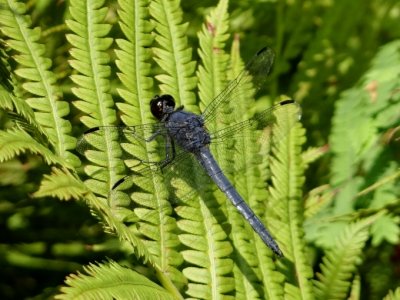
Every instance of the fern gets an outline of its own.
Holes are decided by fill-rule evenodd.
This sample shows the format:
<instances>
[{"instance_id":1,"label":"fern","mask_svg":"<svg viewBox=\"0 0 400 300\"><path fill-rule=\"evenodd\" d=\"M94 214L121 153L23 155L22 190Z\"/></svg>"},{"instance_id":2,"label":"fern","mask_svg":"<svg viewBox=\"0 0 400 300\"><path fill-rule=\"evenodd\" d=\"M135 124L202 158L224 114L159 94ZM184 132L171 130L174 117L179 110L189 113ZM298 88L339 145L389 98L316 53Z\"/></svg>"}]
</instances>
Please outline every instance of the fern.
<instances>
[{"instance_id":1,"label":"fern","mask_svg":"<svg viewBox=\"0 0 400 300\"><path fill-rule=\"evenodd\" d=\"M118 75L124 87L117 90L125 102L117 103L117 106L122 115L121 118L126 125L133 125L147 123L152 120L148 107L148 101L153 95L152 87L153 82L150 76L150 52L148 48L152 45L153 39L150 33L153 27L149 21L148 1L134 1L133 6L131 1L119 1L120 8L118 11L120 18L120 26L126 39L117 39L116 42L119 48L115 50L117 57L116 63L120 72Z\"/></svg>"},{"instance_id":2,"label":"fern","mask_svg":"<svg viewBox=\"0 0 400 300\"><path fill-rule=\"evenodd\" d=\"M51 61L44 56L45 50L44 46L39 43L40 33L40 28L30 29L30 19L26 16L22 16L26 9L24 4L13 1L7 1L1 0L0 5L9 9L2 9L1 26L2 32L8 37L7 44L19 53L14 59L21 65L15 72L19 77L26 80L22 86L29 96L27 102L35 112L35 117L38 124L44 129L56 153L64 160L63 165L71 167L79 165L78 158L69 151L75 147L75 139L70 135L71 127L69 122L63 118L69 114L69 107L67 103L61 100L62 96L61 91L57 88L55 75L49 70L51 66Z\"/></svg>"},{"instance_id":3,"label":"fern","mask_svg":"<svg viewBox=\"0 0 400 300\"><path fill-rule=\"evenodd\" d=\"M42 197L47 196L56 197L62 200L68 200L73 199L78 200L81 198L83 198L88 191L82 182L73 176L66 170L62 170L54 168L51 175L45 175L44 179L41 183L41 185L38 191L34 193L34 197Z\"/></svg>"},{"instance_id":4,"label":"fern","mask_svg":"<svg viewBox=\"0 0 400 300\"><path fill-rule=\"evenodd\" d=\"M350 281L354 274L357 265L361 263L361 252L369 236L368 231L371 225L376 219L377 219L377 215L357 222L353 224L349 224L335 242L335 247L328 251L323 259L321 266L322 273L317 274L319 281L315 281L315 293L317 299L344 299L349 291L351 281Z\"/></svg>"},{"instance_id":5,"label":"fern","mask_svg":"<svg viewBox=\"0 0 400 300\"><path fill-rule=\"evenodd\" d=\"M350 293L348 299L348 300L357 299L362 299L360 298L361 290L361 284L360 275L358 274L357 273L354 277L352 284Z\"/></svg>"},{"instance_id":6,"label":"fern","mask_svg":"<svg viewBox=\"0 0 400 300\"><path fill-rule=\"evenodd\" d=\"M246 297L262 297L262 295L267 295L269 299L275 299L283 297L282 282L284 277L276 271L276 267L272 259L274 255L266 246L239 213L229 202L227 207L229 222L232 226L232 237L235 247L234 258L235 256L235 266L234 271L236 291L236 297L246 299ZM267 174L259 169L263 156L268 157L268 153L263 153L253 131L253 135L242 135L235 140L235 145L232 155L233 161L228 162L235 166L232 171L233 182L238 191L258 216L263 216L265 211L265 199L267 195L263 182L265 182ZM249 89L241 91L235 97L236 105L242 105L241 112L250 112L255 103L252 99L251 85ZM239 40L235 39L232 47L231 58L232 79L235 78L243 67L239 57ZM261 167L266 167L263 163Z\"/></svg>"},{"instance_id":7,"label":"fern","mask_svg":"<svg viewBox=\"0 0 400 300\"><path fill-rule=\"evenodd\" d=\"M341 187L335 202L334 214L349 213L357 207L381 207L396 200L398 190L394 181L376 188L374 192L360 197L353 206L353 201L359 191L365 188L381 178L388 177L396 172L396 165L390 161L395 160L395 152L385 145L379 142L384 132L394 126L398 121L400 106L400 96L393 92L400 83L398 68L393 65L400 64L399 52L400 42L394 42L382 48L375 58L370 69L355 87L344 92L341 99L337 103L337 107L333 121L334 125L330 139L332 152L334 156L332 163L332 175L331 184L335 187ZM390 231L377 231L373 235L380 234L384 235ZM364 171L362 176L358 175L360 168ZM392 219L393 226L397 226L396 221ZM383 238L390 240L394 240L388 236ZM384 159L387 163L379 163Z\"/></svg>"},{"instance_id":8,"label":"fern","mask_svg":"<svg viewBox=\"0 0 400 300\"><path fill-rule=\"evenodd\" d=\"M120 94L125 102L117 104L123 115L122 120L129 125L145 123L151 121L148 102L152 97L149 63L145 61L150 58L147 48L150 44L151 38L149 32L151 28L148 20L149 14L146 1L137 1L135 10L127 1L121 1L121 20L120 24L127 40L120 39L117 42L121 49L116 51L118 58L117 65L121 71L119 75L124 85L124 89L120 89ZM166 197L167 192L160 187L164 185L155 174L154 179L145 186L142 192L136 192L130 195L135 211L142 220L133 226L140 226L143 241L152 255L151 261L160 269L164 277L175 282L179 287L186 281L176 266L183 262L180 254L171 247L179 242L175 232L176 224L171 216L171 209ZM162 160L152 147L146 144L139 149L127 144L124 148L132 157L137 157L139 152L145 152L145 160L150 161ZM124 63L126 60L133 61L133 65ZM133 180L138 184L140 175ZM137 27L131 22L133 16ZM135 41L143 41L137 45ZM166 247L172 250L165 251ZM137 10L140 14L134 14Z\"/></svg>"},{"instance_id":9,"label":"fern","mask_svg":"<svg viewBox=\"0 0 400 300\"><path fill-rule=\"evenodd\" d=\"M74 103L79 110L86 114L80 119L86 126L91 127L102 125L108 125L116 121L115 111L112 109L113 103L109 90L110 87L108 79L110 75L110 68L105 64L109 62L109 57L106 51L112 43L112 39L104 37L111 28L109 24L101 23L105 16L107 8L101 7L104 1L72 1L70 9L72 19L65 21L74 34L67 35L67 38L73 47L70 51L71 55L74 59L70 61L71 66L80 73L71 76L71 79L78 85L72 90L79 100ZM86 167L85 171L90 175L95 174L94 178L86 182L89 188L96 193L106 196L114 183L119 179L117 172L124 168L118 157L118 153L107 150L117 143L116 138L111 136L107 135L102 142L103 148L87 153L87 158L91 161L95 162L98 166L93 165ZM103 198L104 202L109 199ZM114 203L108 203L112 206Z\"/></svg>"},{"instance_id":10,"label":"fern","mask_svg":"<svg viewBox=\"0 0 400 300\"><path fill-rule=\"evenodd\" d=\"M275 129L273 133L273 145L272 152L274 156L271 162L272 186L270 189L270 198L268 210L268 214L270 222L270 227L276 234L279 244L283 247L283 252L287 260L283 262L285 268L287 279L287 283L285 283L285 297L292 299L313 299L312 289L310 280L312 276L312 271L305 255L305 250L306 246L303 239L303 230L301 226L303 218L301 208L300 200L301 192L300 188L304 180L302 163L299 157L300 150L300 146L304 141L304 130L297 125L290 131L291 126L290 122L285 115L280 115ZM291 278L291 271L295 272L296 278ZM279 140L281 136L286 137L284 142Z\"/></svg>"},{"instance_id":11,"label":"fern","mask_svg":"<svg viewBox=\"0 0 400 300\"><path fill-rule=\"evenodd\" d=\"M96 265L92 264L83 268L87 274L70 275L65 282L70 286L61 288L62 294L57 295L55 299L65 300L66 299L131 299L175 299L172 295L142 275L130 269L121 266L114 262Z\"/></svg>"},{"instance_id":12,"label":"fern","mask_svg":"<svg viewBox=\"0 0 400 300\"><path fill-rule=\"evenodd\" d=\"M162 70L168 74L159 74L155 77L161 82L160 88L162 93L172 95L176 101L177 105L184 104L187 110L191 110L196 109L195 102L195 96L193 92L196 82L194 75L195 63L190 56L192 51L188 46L186 34L188 23L182 23L182 12L179 6L179 0L165 2L160 0L151 1L150 10L157 34L155 36L158 46L154 48L155 60Z\"/></svg>"},{"instance_id":13,"label":"fern","mask_svg":"<svg viewBox=\"0 0 400 300\"><path fill-rule=\"evenodd\" d=\"M396 300L400 299L400 288L398 288L394 291L389 291L389 293L382 299L385 300Z\"/></svg>"},{"instance_id":14,"label":"fern","mask_svg":"<svg viewBox=\"0 0 400 300\"><path fill-rule=\"evenodd\" d=\"M71 75L72 80L80 87L73 88L73 92L81 99L74 104L86 114L81 119L86 126L91 127L110 124L116 121L116 116L111 95L109 91L110 87L108 76L110 76L110 68L105 64L109 62L109 57L106 51L112 43L112 39L105 37L111 28L109 24L101 23L108 9L103 6L104 1L87 1L87 3L79 1L71 1L71 15L73 19L66 21L74 33L67 36L72 45L71 54L75 59L70 61L72 66L82 74ZM84 169L93 179L87 179L86 183L90 190L99 195L98 199L91 193L86 197L92 207L96 209L111 232L117 233L120 239L129 242L136 253L156 266L157 262L145 246L122 221L131 215L124 206L124 198L116 197L109 197L111 188L124 173L124 166L120 157L121 152L118 146L117 135L104 135L102 142L96 144L99 148L86 152L88 160L93 163ZM158 274L167 286L169 280L164 278L159 269Z\"/></svg>"},{"instance_id":15,"label":"fern","mask_svg":"<svg viewBox=\"0 0 400 300\"><path fill-rule=\"evenodd\" d=\"M5 131L0 131L0 162L8 160L22 153L28 152L42 155L47 164L62 164L64 163L63 159L56 155L47 147L39 143L32 137L23 130L15 129Z\"/></svg>"},{"instance_id":16,"label":"fern","mask_svg":"<svg viewBox=\"0 0 400 300\"><path fill-rule=\"evenodd\" d=\"M233 263L229 256L233 248L227 239L227 235L220 223L223 219L221 203L227 201L219 196L218 201L204 186L204 197L187 201L183 207L178 207L178 214L183 219L178 222L179 227L185 232L179 236L182 243L191 250L182 251L183 258L193 266L184 269L183 273L189 280L188 288L186 293L190 296L196 298L216 298L226 296L235 289L232 274ZM226 40L227 20L227 1L221 1L217 7L213 10L207 18L208 28L212 27L215 30L211 33L205 25L199 34L200 46L199 56L203 59L198 71L199 83L199 95L203 106L215 96L222 90L224 79L221 67L226 66L227 56L222 56L223 60L213 54L213 49L218 48L222 49ZM218 266L225 266L219 270ZM211 86L210 83L220 87Z\"/></svg>"}]
</instances>

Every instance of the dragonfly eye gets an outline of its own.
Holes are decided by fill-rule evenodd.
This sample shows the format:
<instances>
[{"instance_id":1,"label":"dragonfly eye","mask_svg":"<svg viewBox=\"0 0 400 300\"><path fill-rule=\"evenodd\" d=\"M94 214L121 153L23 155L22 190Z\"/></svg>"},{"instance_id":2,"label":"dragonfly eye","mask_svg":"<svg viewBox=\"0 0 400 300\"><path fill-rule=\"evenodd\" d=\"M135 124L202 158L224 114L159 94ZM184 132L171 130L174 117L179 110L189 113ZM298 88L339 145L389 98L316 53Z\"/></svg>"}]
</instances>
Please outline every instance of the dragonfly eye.
<instances>
[{"instance_id":1,"label":"dragonfly eye","mask_svg":"<svg viewBox=\"0 0 400 300\"><path fill-rule=\"evenodd\" d=\"M150 106L153 116L159 120L161 120L165 114L170 113L174 110L175 106L175 102L173 97L170 95L156 95L150 102Z\"/></svg>"}]
</instances>

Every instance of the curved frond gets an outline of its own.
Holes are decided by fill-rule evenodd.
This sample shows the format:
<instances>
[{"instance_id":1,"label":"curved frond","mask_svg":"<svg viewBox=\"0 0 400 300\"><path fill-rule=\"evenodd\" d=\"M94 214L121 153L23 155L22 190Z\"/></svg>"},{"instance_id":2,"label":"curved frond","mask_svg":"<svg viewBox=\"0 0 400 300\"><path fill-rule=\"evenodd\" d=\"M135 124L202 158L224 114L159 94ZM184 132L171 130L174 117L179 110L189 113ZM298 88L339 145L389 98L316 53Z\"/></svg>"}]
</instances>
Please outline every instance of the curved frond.
<instances>
[{"instance_id":1,"label":"curved frond","mask_svg":"<svg viewBox=\"0 0 400 300\"><path fill-rule=\"evenodd\" d=\"M335 202L334 210L335 214L349 213L355 209L354 201L359 191L384 177L395 173L398 167L388 162L397 160L396 155L391 153L386 144L381 142L382 136L386 132L398 126L400 106L400 94L396 91L400 85L400 41L396 40L382 47L373 60L370 68L354 87L343 92L336 103L335 112L332 120L333 124L329 139L332 153L331 170L332 174L331 179L332 186L336 187L340 186ZM391 183L390 187L386 185L379 188L367 197L371 206L379 207L384 206L386 202L398 198L398 187ZM359 172L362 165L362 174Z\"/></svg>"},{"instance_id":2,"label":"curved frond","mask_svg":"<svg viewBox=\"0 0 400 300\"><path fill-rule=\"evenodd\" d=\"M278 299L283 297L283 276L277 272L273 259L275 255L270 251L234 206L227 204L229 221L232 226L232 240L235 246L234 258L236 263L234 269L236 292L236 298L255 298L267 295L269 299ZM261 220L265 213L265 203L267 192L264 183L267 178L266 173L261 170L260 166L264 156L257 138L262 135L253 131L251 135L243 134L235 140L234 148L227 163L234 166L231 171L232 182L239 193ZM241 86L243 90L236 93L234 106L241 105L236 110L241 111L243 116L249 117L249 113L255 105L252 88L249 83L247 87ZM231 52L231 70L229 78L233 80L243 69L244 65L240 58L239 49L239 40L235 38Z\"/></svg>"},{"instance_id":3,"label":"curved frond","mask_svg":"<svg viewBox=\"0 0 400 300\"><path fill-rule=\"evenodd\" d=\"M49 148L43 145L38 142L26 132L22 130L18 129L13 129L6 131L0 131L0 162L8 160L22 153L28 152L41 155L43 157L47 164L62 164L63 160L59 156L54 154Z\"/></svg>"},{"instance_id":4,"label":"curved frond","mask_svg":"<svg viewBox=\"0 0 400 300\"><path fill-rule=\"evenodd\" d=\"M153 48L156 62L166 74L157 75L156 78L161 82L160 89L163 94L170 94L175 98L177 105L185 105L185 108L191 111L198 108L194 105L196 99L192 90L196 87L196 80L194 73L196 63L192 59L192 49L188 47L188 42L186 34L188 23L182 23L182 11L179 5L181 1L177 0L169 1L156 0L151 2L150 10L155 26L156 33L155 38L158 46Z\"/></svg>"},{"instance_id":5,"label":"curved frond","mask_svg":"<svg viewBox=\"0 0 400 300\"><path fill-rule=\"evenodd\" d=\"M125 102L116 104L121 112L123 122L128 125L136 125L154 121L150 113L149 100L154 96L152 90L152 81L150 77L150 56L149 47L152 43L153 39L150 34L152 27L149 21L148 1L134 1L134 5L129 1L120 1L120 18L120 26L126 39L118 39L117 43L120 49L116 50L117 58L117 65L120 71L119 75L124 87L118 90ZM142 191L130 194L131 201L126 205L130 210L133 205L134 212L140 217L139 222L135 222L132 227L140 227L140 237L151 255L151 263L155 265L164 279L163 284L172 285L166 282L170 280L180 287L186 280L177 267L183 260L179 252L174 249L179 243L176 233L177 227L175 221L171 216L172 211L167 195L163 182L155 173L154 177ZM139 152L145 153L145 160L161 160L156 150L144 142L141 149L130 147L123 147L132 157L137 157ZM121 191L120 196L129 199L127 195L123 196ZM166 247L170 251L165 251Z\"/></svg>"},{"instance_id":6,"label":"curved frond","mask_svg":"<svg viewBox=\"0 0 400 300\"><path fill-rule=\"evenodd\" d=\"M121 266L114 262L110 262L105 264L91 264L83 268L86 274L79 273L76 275L70 275L65 282L68 286L61 287L61 293L54 298L59 300L74 299L74 300L83 299L141 299L176 299L171 294L142 275L130 269Z\"/></svg>"},{"instance_id":7,"label":"curved frond","mask_svg":"<svg viewBox=\"0 0 400 300\"><path fill-rule=\"evenodd\" d=\"M396 300L400 299L400 287L399 287L394 291L390 290L388 294L382 299L384 300Z\"/></svg>"},{"instance_id":8,"label":"curved frond","mask_svg":"<svg viewBox=\"0 0 400 300\"><path fill-rule=\"evenodd\" d=\"M70 165L75 166L79 165L78 158L69 151L75 148L76 140L70 135L71 127L70 122L64 119L69 113L69 107L68 103L62 100L62 94L60 89L56 85L56 76L50 71L51 65L51 60L45 57L45 47L39 41L41 32L39 28L30 29L31 23L30 18L24 15L26 9L25 4L13 0L9 1L2 0L0 3L5 8L0 10L0 29L8 39L6 41L10 48L14 50L19 54L13 57L18 62L19 66L15 71L18 76L24 80L22 86L29 96L26 102L31 106L35 113L36 122L40 124L57 154L64 159L63 165L68 166Z\"/></svg>"},{"instance_id":9,"label":"curved frond","mask_svg":"<svg viewBox=\"0 0 400 300\"><path fill-rule=\"evenodd\" d=\"M83 112L84 116L80 120L89 128L102 125L110 125L116 121L116 116L115 112L112 108L114 104L110 92L110 85L109 81L110 71L110 67L106 64L110 62L109 55L105 52L110 46L112 42L111 38L106 37L112 27L108 24L102 23L107 11L107 7L102 7L104 1L93 0L81 1L75 0L70 3L71 19L66 21L67 25L74 33L67 35L67 39L72 45L70 52L73 59L69 61L71 65L78 73L70 77L77 86L72 89L73 93L77 96L79 100L75 101L74 105ZM105 147L92 152L88 157L89 161L102 161L102 166L98 166L105 171L92 180L86 182L90 189L96 193L102 193L102 197L107 197L107 193L119 178L117 171L123 169L117 153L107 150L112 149L111 144L116 144L116 137L108 135L104 137L102 144ZM93 168L87 167L85 170L89 176L93 176L91 172Z\"/></svg>"},{"instance_id":10,"label":"curved frond","mask_svg":"<svg viewBox=\"0 0 400 300\"><path fill-rule=\"evenodd\" d=\"M145 0L132 1L124 0L118 0L119 7L118 14L120 18L119 23L125 38L116 40L118 47L115 51L117 57L116 64L119 70L118 76L124 87L117 90L124 101L116 104L121 114L121 118L124 123L129 126L151 122L152 119L149 107L149 102L153 96L153 80L150 75L151 69L150 61L151 57L149 48L152 44L153 38L151 34L153 27L148 19L150 18L148 9L149 1Z\"/></svg>"},{"instance_id":11,"label":"curved frond","mask_svg":"<svg viewBox=\"0 0 400 300\"><path fill-rule=\"evenodd\" d=\"M227 297L235 288L233 274L233 262L229 257L233 250L227 234L228 230L223 224L226 219L226 197L220 193L214 195L210 189L208 181L204 182L202 176L196 176L197 186L203 186L204 190L200 197L195 197L177 208L177 214L182 218L178 222L178 226L184 233L179 235L180 241L190 249L182 251L182 255L189 266L183 270L184 275L188 278L189 282L186 294L194 298L214 298ZM199 51L202 62L198 72L201 103L204 105L213 99L224 86L226 78L227 55L214 55L213 51L224 47L223 43L228 37L226 31L228 27L227 18L227 1L220 1L218 5L207 18L208 28L205 24L199 34L201 47ZM211 25L215 30L214 35L207 30ZM193 165L193 172L200 172L195 169L197 165ZM211 85L218 84L218 89Z\"/></svg>"},{"instance_id":12,"label":"curved frond","mask_svg":"<svg viewBox=\"0 0 400 300\"><path fill-rule=\"evenodd\" d=\"M0 86L1 84L0 90L3 90L9 92L7 93L12 93L13 89L11 75L11 69L7 61L8 56L2 47L0 47ZM5 102L0 97L0 104L5 106L2 107L6 107ZM2 38L0 38L0 45L1 45L5 44Z\"/></svg>"},{"instance_id":13,"label":"curved frond","mask_svg":"<svg viewBox=\"0 0 400 300\"><path fill-rule=\"evenodd\" d=\"M83 183L79 180L70 174L66 169L64 170L53 168L52 174L43 176L44 178L41 183L39 190L34 193L33 196L38 197L43 197L47 196L56 197L62 200L69 200L73 199L78 200L83 197L86 192L87 194L87 189Z\"/></svg>"},{"instance_id":14,"label":"curved frond","mask_svg":"<svg viewBox=\"0 0 400 300\"><path fill-rule=\"evenodd\" d=\"M205 24L203 24L202 29L198 34L200 47L198 51L201 61L201 63L198 68L197 75L199 79L198 85L200 102L200 110L203 111L206 106L222 91L226 84L226 72L228 65L228 56L224 51L225 44L229 36L228 31L228 0L221 0L218 5L206 18Z\"/></svg>"},{"instance_id":15,"label":"curved frond","mask_svg":"<svg viewBox=\"0 0 400 300\"><path fill-rule=\"evenodd\" d=\"M317 273L318 281L314 281L315 287L314 291L317 299L344 299L349 291L356 268L361 262L361 257L362 251L369 236L369 229L371 224L380 216L376 215L346 226L345 228L336 241L335 245L332 249L327 251L322 261L321 268L321 273Z\"/></svg>"},{"instance_id":16,"label":"curved frond","mask_svg":"<svg viewBox=\"0 0 400 300\"><path fill-rule=\"evenodd\" d=\"M96 126L109 125L116 121L116 113L111 95L109 78L111 70L108 64L110 60L107 51L113 40L107 36L112 26L103 22L107 12L107 8L103 7L104 1L92 0L83 1L73 0L70 5L71 19L67 20L67 24L74 33L66 36L68 40L72 45L71 54L73 58L70 62L71 66L77 71L77 75L72 75L72 79L77 86L71 90L79 99L73 104L85 114L80 120L87 126L91 128ZM117 234L121 240L125 240L131 244L135 253L146 260L150 260L155 264L145 246L122 221L128 217L126 212L124 198L110 197L110 192L113 186L124 174L124 166L120 157L121 153L116 134L107 134L100 137L103 141L93 144L94 150L88 151L84 154L91 163L84 169L91 178L84 182L92 192L101 197L97 198L92 194L85 197L93 208L97 209L109 230Z\"/></svg>"},{"instance_id":17,"label":"curved frond","mask_svg":"<svg viewBox=\"0 0 400 300\"><path fill-rule=\"evenodd\" d=\"M286 259L283 263L288 271L286 275L288 277L285 286L285 296L290 299L294 299L298 296L303 299L313 299L313 294L311 280L313 273L310 265L307 260L305 253L306 248L302 224L303 220L303 213L301 203L301 187L304 181L304 166L301 160L301 145L305 142L304 134L304 130L299 124L293 125L294 120L290 120L285 112L276 116L277 123L272 133L272 158L270 162L270 167L272 179L272 186L270 189L270 197L267 210L268 224L275 235ZM296 276L292 278L289 270L293 270Z\"/></svg>"}]
</instances>

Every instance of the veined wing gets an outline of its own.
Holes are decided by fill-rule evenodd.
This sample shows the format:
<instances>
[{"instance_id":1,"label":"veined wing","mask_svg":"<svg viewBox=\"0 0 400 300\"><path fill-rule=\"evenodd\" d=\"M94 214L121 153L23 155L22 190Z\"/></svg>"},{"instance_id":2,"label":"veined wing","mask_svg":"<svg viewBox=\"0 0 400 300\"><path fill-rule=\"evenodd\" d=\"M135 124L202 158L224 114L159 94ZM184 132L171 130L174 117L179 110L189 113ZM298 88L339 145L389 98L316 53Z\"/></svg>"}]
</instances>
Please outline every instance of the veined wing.
<instances>
[{"instance_id":1,"label":"veined wing","mask_svg":"<svg viewBox=\"0 0 400 300\"><path fill-rule=\"evenodd\" d=\"M271 48L264 47L250 60L243 71L238 75L236 79L232 80L228 85L205 109L202 115L207 126L212 126L213 120L220 120L222 115L226 116L228 114L230 119L238 118L243 113L234 110L241 106L236 103L241 98L253 98L255 94L263 85L266 81L274 59L274 54ZM243 93L247 93L244 96Z\"/></svg>"},{"instance_id":2,"label":"veined wing","mask_svg":"<svg viewBox=\"0 0 400 300\"><path fill-rule=\"evenodd\" d=\"M86 131L78 141L76 149L81 154L87 156L90 161L90 151L104 151L102 152L114 151L118 153L114 156L123 160L127 160L130 164L134 163L149 162L157 163L157 159L162 159L166 148L166 130L163 123L153 123L134 126L101 126L92 128ZM109 143L104 142L108 139Z\"/></svg>"},{"instance_id":3,"label":"veined wing","mask_svg":"<svg viewBox=\"0 0 400 300\"><path fill-rule=\"evenodd\" d=\"M77 146L77 151L92 161L91 157L95 157L94 151L117 151L116 157L124 162L127 167L126 176L113 183L113 189L120 190L125 190L130 189L133 184L142 189L152 185L151 181L157 176L163 176L164 182L175 181L178 177L189 179L193 171L193 167L191 154L187 152L176 144L172 145L171 139L170 141L163 123L148 124L135 126L109 126L95 127L85 132L83 136L79 139ZM108 146L104 142L107 137L111 141ZM93 161L98 164L102 162Z\"/></svg>"},{"instance_id":4,"label":"veined wing","mask_svg":"<svg viewBox=\"0 0 400 300\"><path fill-rule=\"evenodd\" d=\"M301 109L299 104L293 100L285 100L265 110L255 114L253 117L247 120L234 123L222 129L212 133L211 134L212 143L221 143L226 140L230 140L235 137L254 135L256 130L264 130L271 127L276 122L277 118L284 118L286 122L292 125L301 118Z\"/></svg>"}]
</instances>

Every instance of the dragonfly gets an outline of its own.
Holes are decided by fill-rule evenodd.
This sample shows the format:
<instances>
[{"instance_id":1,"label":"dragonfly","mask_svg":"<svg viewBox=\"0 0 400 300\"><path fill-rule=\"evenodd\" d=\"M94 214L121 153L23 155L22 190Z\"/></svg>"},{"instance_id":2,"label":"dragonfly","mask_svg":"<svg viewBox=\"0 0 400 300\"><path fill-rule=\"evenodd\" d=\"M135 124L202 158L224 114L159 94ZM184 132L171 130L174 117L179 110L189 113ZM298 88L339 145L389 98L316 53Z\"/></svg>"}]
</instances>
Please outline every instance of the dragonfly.
<instances>
[{"instance_id":1,"label":"dragonfly","mask_svg":"<svg viewBox=\"0 0 400 300\"><path fill-rule=\"evenodd\" d=\"M257 140L262 143L269 139L262 134L266 129L271 129L277 120L277 116L285 116L285 121L295 124L301 118L301 110L299 104L294 100L290 99L284 100L264 110L254 112L247 115L240 109L240 101L251 101L264 85L274 60L274 51L268 47L264 47L251 59L235 79L229 82L225 89L206 106L202 113L198 114L185 110L184 106L176 107L174 97L166 94L155 96L150 102L150 109L153 116L158 122L133 126L103 126L91 128L85 132L78 142L77 151L83 154L89 149L101 149L102 137L107 135L112 136L130 153L134 152L136 148L132 145L141 145L145 147L155 142L162 156L159 160L153 161L139 155L131 161L135 161L135 173L122 178L113 184L112 191L117 190L128 182L135 181L135 178L151 176L155 171L172 181L174 177L179 176L184 178L193 177L196 169L184 169L185 159L194 160L207 177L221 190L268 247L279 256L284 255L269 231L258 216L253 211L235 188L215 158L212 149L217 148L224 150L227 144L232 143L233 138L250 136L256 133L261 137Z\"/></svg>"}]
</instances>

